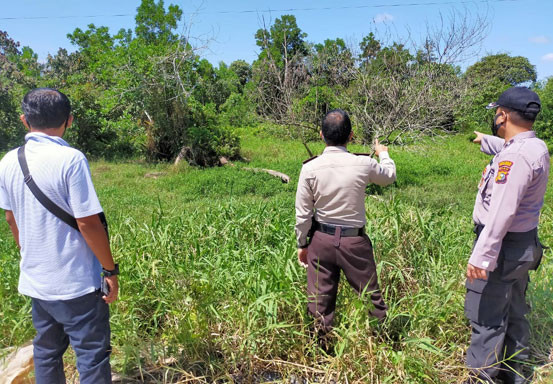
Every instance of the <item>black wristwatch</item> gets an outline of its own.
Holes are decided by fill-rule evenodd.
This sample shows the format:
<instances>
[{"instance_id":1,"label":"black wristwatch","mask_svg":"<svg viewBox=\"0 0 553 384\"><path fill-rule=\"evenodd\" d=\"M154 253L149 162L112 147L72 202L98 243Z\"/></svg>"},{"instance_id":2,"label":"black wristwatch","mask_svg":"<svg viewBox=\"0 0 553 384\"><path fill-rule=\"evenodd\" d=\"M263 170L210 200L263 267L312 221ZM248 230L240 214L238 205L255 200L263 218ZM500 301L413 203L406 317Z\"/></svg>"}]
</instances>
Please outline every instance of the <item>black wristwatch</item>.
<instances>
[{"instance_id":1,"label":"black wristwatch","mask_svg":"<svg viewBox=\"0 0 553 384\"><path fill-rule=\"evenodd\" d=\"M119 265L117 264L115 264L115 268L112 270L107 270L104 268L103 267L103 272L104 276L108 277L112 276L119 275Z\"/></svg>"}]
</instances>

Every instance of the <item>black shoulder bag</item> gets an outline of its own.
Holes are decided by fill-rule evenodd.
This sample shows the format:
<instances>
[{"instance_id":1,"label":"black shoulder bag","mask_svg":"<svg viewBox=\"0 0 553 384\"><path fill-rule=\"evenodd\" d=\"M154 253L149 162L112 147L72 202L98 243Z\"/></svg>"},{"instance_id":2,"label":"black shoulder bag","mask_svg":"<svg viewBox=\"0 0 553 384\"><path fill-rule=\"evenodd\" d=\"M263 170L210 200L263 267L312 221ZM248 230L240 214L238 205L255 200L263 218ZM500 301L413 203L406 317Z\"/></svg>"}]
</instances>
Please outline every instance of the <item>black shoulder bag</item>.
<instances>
[{"instance_id":1,"label":"black shoulder bag","mask_svg":"<svg viewBox=\"0 0 553 384\"><path fill-rule=\"evenodd\" d=\"M18 160L24 176L24 181L37 200L51 213L58 218L77 231L80 232L76 219L71 215L57 205L40 190L30 174L27 163L25 153L25 147L24 145L18 148ZM104 212L100 212L98 216L105 229L109 240L108 225Z\"/></svg>"}]
</instances>

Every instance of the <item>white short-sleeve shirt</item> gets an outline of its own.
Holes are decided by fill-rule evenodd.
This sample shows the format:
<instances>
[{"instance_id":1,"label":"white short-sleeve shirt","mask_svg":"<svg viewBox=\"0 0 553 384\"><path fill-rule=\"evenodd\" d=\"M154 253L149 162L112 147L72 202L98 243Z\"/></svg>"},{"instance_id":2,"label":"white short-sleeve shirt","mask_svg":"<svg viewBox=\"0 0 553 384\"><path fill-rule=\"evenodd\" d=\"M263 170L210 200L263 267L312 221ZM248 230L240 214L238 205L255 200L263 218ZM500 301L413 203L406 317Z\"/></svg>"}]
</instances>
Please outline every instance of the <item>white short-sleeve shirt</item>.
<instances>
[{"instance_id":1,"label":"white short-sleeve shirt","mask_svg":"<svg viewBox=\"0 0 553 384\"><path fill-rule=\"evenodd\" d=\"M35 298L45 300L67 300L79 297L99 289L100 283L101 265L80 233L50 213L34 196L24 182L24 178L18 162L17 149L8 152L0 162L0 208L13 211L18 228L21 253L19 288L19 293ZM87 159L81 152L69 146L62 138L34 132L27 134L25 150L29 171L39 188L56 204L76 218L81 218L100 213L102 209L93 186Z\"/></svg>"}]
</instances>

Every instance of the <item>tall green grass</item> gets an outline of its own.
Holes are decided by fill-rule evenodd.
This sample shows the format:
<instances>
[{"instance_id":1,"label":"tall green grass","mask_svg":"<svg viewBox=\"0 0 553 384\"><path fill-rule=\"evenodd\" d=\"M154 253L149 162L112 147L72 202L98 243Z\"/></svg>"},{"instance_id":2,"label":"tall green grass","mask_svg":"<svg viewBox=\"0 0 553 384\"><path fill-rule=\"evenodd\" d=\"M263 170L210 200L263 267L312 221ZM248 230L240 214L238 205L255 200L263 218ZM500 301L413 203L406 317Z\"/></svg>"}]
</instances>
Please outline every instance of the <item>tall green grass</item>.
<instances>
[{"instance_id":1,"label":"tall green grass","mask_svg":"<svg viewBox=\"0 0 553 384\"><path fill-rule=\"evenodd\" d=\"M134 163L92 163L93 178L109 220L113 251L122 269L120 302L112 306L113 367L131 382L233 382L298 381L378 383L452 383L465 377L464 355L471 333L463 314L464 273L472 242L471 211L479 176L488 159L464 136L429 141L419 145L390 151L398 166L398 179L394 187L372 189L366 200L369 235L374 243L380 279L390 309L387 324L379 329L367 315L368 300L357 297L345 282L339 290L334 357L322 353L308 336L309 319L306 314L305 271L297 264L293 231L295 190L302 159L307 157L301 143L245 134L242 153L251 163L237 163L235 167L203 169ZM0 346L18 345L33 337L28 300L17 294L18 257L6 224L0 227L1 275ZM531 314L534 358L540 366L550 361L553 323L550 256L548 252L542 268L535 274L528 294L535 310ZM553 245L551 195L549 191L542 220L542 241ZM240 169L245 166L270 168L289 174L293 181L288 185L273 177ZM400 322L399 337L390 335ZM161 173L157 179L144 176L153 172ZM538 380L547 380L545 367ZM322 151L322 144L315 144L313 150ZM364 151L363 147L354 147L351 151Z\"/></svg>"}]
</instances>

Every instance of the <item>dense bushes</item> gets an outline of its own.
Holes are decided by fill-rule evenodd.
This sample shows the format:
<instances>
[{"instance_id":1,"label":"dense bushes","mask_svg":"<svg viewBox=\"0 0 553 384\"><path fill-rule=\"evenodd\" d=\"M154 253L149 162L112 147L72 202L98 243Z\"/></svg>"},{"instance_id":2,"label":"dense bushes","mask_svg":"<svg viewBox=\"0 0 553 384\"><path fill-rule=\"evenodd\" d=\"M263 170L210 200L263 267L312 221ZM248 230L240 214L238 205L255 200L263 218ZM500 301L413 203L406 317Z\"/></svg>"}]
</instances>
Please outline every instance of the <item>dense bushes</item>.
<instances>
[{"instance_id":1,"label":"dense bushes","mask_svg":"<svg viewBox=\"0 0 553 384\"><path fill-rule=\"evenodd\" d=\"M539 94L542 104L542 112L538 116L538 118L535 124L535 128L540 137L550 142L553 142L553 78L550 78L537 86L537 93Z\"/></svg>"},{"instance_id":2,"label":"dense bushes","mask_svg":"<svg viewBox=\"0 0 553 384\"><path fill-rule=\"evenodd\" d=\"M301 139L306 148L309 141L317 139L320 119L330 109L340 107L349 111L359 138L367 144L377 137L386 142L403 143L423 134L433 134L437 131L482 130L492 116L483 108L509 86L524 84L535 87L544 101L543 110L536 127L545 139L553 139L551 123L553 86L550 81L536 85L536 69L526 58L500 54L486 56L462 72L455 61L482 36L483 24L469 25L466 18L459 24L429 33L420 45L408 46L396 41L382 42L371 32L361 40L358 53L341 39L328 39L319 45L310 43L292 15L284 15L255 33L256 42L260 49L259 56L251 65L242 60L216 66L204 59L186 37L174 31L183 14L178 6L165 7L163 1L143 0L137 11L135 31L123 30L111 35L108 28L89 24L86 30L78 28L67 36L76 49L72 54L62 48L42 65L29 47L21 48L4 32L0 32L0 150L19 145L25 132L18 120L20 100L26 91L37 86L55 87L66 93L72 101L75 120L66 137L69 142L95 158L141 157L153 161L172 161L178 154L185 155L190 163L205 166L217 164L220 156L235 157L239 155L239 141L233 132L233 127L252 127L264 121L282 131L280 136Z\"/></svg>"}]
</instances>

